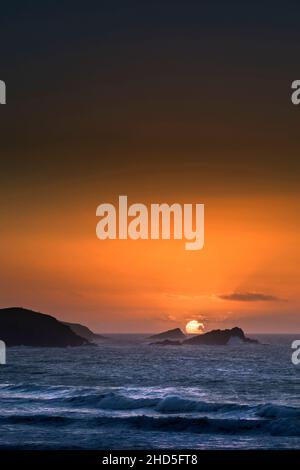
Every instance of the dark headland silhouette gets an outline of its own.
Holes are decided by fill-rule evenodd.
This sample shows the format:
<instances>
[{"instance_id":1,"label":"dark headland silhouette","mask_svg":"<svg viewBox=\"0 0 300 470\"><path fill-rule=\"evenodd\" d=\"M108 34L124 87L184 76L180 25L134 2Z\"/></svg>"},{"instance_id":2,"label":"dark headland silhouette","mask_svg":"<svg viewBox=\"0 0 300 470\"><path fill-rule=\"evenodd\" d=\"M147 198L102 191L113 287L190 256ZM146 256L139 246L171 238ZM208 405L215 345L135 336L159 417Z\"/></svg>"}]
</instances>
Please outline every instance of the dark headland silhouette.
<instances>
[{"instance_id":1,"label":"dark headland silhouette","mask_svg":"<svg viewBox=\"0 0 300 470\"><path fill-rule=\"evenodd\" d=\"M7 346L16 346L53 347L62 347L75 346L92 345L92 341L99 335L95 335L87 328L90 333L90 340L86 338L86 335L81 332L86 333L85 328L81 325L76 325L77 331L70 325L61 322L52 316L44 314L27 309L16 307L0 309L0 338L5 342Z\"/></svg>"},{"instance_id":2,"label":"dark headland silhouette","mask_svg":"<svg viewBox=\"0 0 300 470\"><path fill-rule=\"evenodd\" d=\"M77 335L83 338L92 343L96 343L103 340L107 340L107 338L106 337L99 334L97 334L92 331L86 326L82 325L78 323L73 323L63 322L63 324L67 326Z\"/></svg>"},{"instance_id":3,"label":"dark headland silhouette","mask_svg":"<svg viewBox=\"0 0 300 470\"><path fill-rule=\"evenodd\" d=\"M225 345L238 342L243 343L249 343L258 344L258 340L251 339L246 337L242 329L237 327L231 329L219 330L221 329L211 331L203 334L200 334L184 340L185 341L174 341L173 336L172 338L168 336L169 331L167 331L151 337L153 339L161 339L162 341L151 342L151 345L169 346L180 345ZM178 329L182 334L185 337L182 332Z\"/></svg>"}]
</instances>

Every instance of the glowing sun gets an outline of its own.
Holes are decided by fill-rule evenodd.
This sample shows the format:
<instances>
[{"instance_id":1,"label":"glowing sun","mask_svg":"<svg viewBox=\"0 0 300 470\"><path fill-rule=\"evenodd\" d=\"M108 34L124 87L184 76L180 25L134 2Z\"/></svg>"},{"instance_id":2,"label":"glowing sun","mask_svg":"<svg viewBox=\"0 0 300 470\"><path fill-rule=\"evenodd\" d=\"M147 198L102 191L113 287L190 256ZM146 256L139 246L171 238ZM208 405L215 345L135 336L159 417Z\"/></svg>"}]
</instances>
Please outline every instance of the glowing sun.
<instances>
[{"instance_id":1,"label":"glowing sun","mask_svg":"<svg viewBox=\"0 0 300 470\"><path fill-rule=\"evenodd\" d=\"M200 334L203 332L204 328L204 324L196 320L192 320L188 322L185 327L187 333L190 334Z\"/></svg>"}]
</instances>

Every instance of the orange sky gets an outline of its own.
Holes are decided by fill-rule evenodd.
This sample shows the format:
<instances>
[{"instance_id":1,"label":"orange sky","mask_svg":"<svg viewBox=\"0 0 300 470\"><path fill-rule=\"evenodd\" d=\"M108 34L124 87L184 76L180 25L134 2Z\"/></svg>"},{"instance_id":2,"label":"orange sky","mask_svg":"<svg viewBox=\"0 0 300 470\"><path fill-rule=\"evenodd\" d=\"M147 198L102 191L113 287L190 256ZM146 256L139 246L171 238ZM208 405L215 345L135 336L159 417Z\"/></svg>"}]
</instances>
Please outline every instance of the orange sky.
<instances>
[{"instance_id":1,"label":"orange sky","mask_svg":"<svg viewBox=\"0 0 300 470\"><path fill-rule=\"evenodd\" d=\"M283 197L265 196L218 197L208 196L199 200L199 196L185 198L179 193L177 198L166 202L205 202L205 248L196 252L184 250L184 241L100 241L95 234L96 221L95 210L99 202L116 202L115 195L108 196L103 200L75 198L72 205L52 205L49 200L43 211L43 200L37 201L35 210L22 204L22 211L7 219L1 235L1 246L6 248L1 252L1 297L3 306L19 305L52 314L64 320L84 323L100 332L151 332L183 325L190 319L202 320L206 328L240 325L250 332L265 331L293 331L296 327L300 332L299 311L300 304L298 295L300 254L298 243L300 232L299 212L300 200L292 195ZM235 300L221 299L219 295L229 295L237 292L273 296L274 300ZM134 200L129 197L129 203L148 201L144 199ZM159 199L150 202L164 202Z\"/></svg>"}]
</instances>

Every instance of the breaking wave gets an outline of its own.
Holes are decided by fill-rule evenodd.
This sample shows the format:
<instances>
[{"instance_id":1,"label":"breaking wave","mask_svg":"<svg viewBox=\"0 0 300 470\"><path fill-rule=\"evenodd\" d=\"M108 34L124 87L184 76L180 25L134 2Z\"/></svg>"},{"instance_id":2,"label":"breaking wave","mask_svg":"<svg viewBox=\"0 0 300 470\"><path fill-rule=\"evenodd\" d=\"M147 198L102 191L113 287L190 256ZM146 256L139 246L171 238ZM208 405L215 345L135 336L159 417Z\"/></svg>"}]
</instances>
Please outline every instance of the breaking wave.
<instances>
[{"instance_id":1,"label":"breaking wave","mask_svg":"<svg viewBox=\"0 0 300 470\"><path fill-rule=\"evenodd\" d=\"M203 434L224 434L222 435L260 434L274 436L300 436L300 422L298 418L258 419L224 419L204 417L195 418L173 416L163 417L144 416L146 415L117 417L112 416L92 417L87 417L83 416L79 418L64 416L56 416L44 414L34 414L30 415L13 415L0 417L0 424L31 425L64 426L74 425L79 426L83 429L86 427L90 428L109 427L131 428L146 431L169 432L183 432Z\"/></svg>"}]
</instances>

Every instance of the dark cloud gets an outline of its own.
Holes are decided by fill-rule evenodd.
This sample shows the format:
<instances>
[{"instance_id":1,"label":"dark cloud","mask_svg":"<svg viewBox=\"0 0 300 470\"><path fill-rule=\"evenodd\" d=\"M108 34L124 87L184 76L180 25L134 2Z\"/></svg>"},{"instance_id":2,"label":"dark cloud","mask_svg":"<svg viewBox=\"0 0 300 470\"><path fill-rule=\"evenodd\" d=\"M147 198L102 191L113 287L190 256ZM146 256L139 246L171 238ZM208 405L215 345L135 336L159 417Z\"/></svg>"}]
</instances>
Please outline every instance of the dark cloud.
<instances>
[{"instance_id":1,"label":"dark cloud","mask_svg":"<svg viewBox=\"0 0 300 470\"><path fill-rule=\"evenodd\" d=\"M276 302L284 300L275 296L261 293L253 292L233 292L235 293L225 294L221 294L217 296L219 298L223 300L228 300L237 301L248 302L269 301L271 301Z\"/></svg>"}]
</instances>

